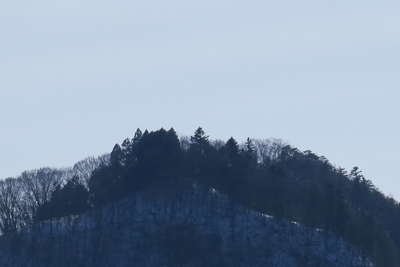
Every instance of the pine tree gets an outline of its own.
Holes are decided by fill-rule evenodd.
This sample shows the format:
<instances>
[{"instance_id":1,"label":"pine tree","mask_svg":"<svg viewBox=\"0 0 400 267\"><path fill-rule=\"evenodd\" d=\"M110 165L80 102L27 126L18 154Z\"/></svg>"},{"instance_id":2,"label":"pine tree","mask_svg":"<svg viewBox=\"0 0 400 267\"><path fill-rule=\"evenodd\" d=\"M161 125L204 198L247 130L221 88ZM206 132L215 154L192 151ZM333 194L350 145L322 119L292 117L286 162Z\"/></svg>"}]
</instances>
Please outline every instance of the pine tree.
<instances>
[{"instance_id":1,"label":"pine tree","mask_svg":"<svg viewBox=\"0 0 400 267\"><path fill-rule=\"evenodd\" d=\"M190 145L189 152L190 164L192 165L192 169L194 170L195 175L203 176L204 173L205 163L207 156L207 152L209 151L210 147L209 136L205 134L204 130L200 127L195 131L195 132L193 136L190 137Z\"/></svg>"},{"instance_id":2,"label":"pine tree","mask_svg":"<svg viewBox=\"0 0 400 267\"><path fill-rule=\"evenodd\" d=\"M245 147L243 151L244 159L245 163L245 167L249 169L249 170L254 169L257 167L257 152L254 146L253 141L249 138L248 137L245 143Z\"/></svg>"},{"instance_id":3,"label":"pine tree","mask_svg":"<svg viewBox=\"0 0 400 267\"><path fill-rule=\"evenodd\" d=\"M206 150L210 145L209 140L209 136L205 134L204 130L200 127L195 131L195 132L193 136L190 137L191 147L191 149L193 149L197 151L200 155L204 154Z\"/></svg>"},{"instance_id":4,"label":"pine tree","mask_svg":"<svg viewBox=\"0 0 400 267\"><path fill-rule=\"evenodd\" d=\"M121 165L121 164L123 161L124 157L124 153L120 145L118 144L116 144L113 149L111 153L110 160L111 165L115 167Z\"/></svg>"}]
</instances>

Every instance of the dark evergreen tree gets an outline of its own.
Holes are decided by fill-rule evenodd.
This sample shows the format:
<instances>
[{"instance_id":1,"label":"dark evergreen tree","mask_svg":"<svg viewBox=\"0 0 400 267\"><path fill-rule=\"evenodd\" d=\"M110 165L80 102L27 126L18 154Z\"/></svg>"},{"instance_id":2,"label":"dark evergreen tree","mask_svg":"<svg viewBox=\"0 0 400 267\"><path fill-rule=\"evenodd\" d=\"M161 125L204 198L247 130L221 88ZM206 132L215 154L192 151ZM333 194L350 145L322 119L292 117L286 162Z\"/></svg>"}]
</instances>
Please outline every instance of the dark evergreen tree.
<instances>
[{"instance_id":1,"label":"dark evergreen tree","mask_svg":"<svg viewBox=\"0 0 400 267\"><path fill-rule=\"evenodd\" d=\"M231 166L233 166L238 163L239 157L239 146L235 139L232 136L226 143L224 147L225 156L226 156L228 160L228 164Z\"/></svg>"},{"instance_id":2,"label":"dark evergreen tree","mask_svg":"<svg viewBox=\"0 0 400 267\"><path fill-rule=\"evenodd\" d=\"M195 132L193 136L190 137L190 143L191 141L190 147L191 149L196 151L198 154L203 155L207 150L210 147L209 136L205 134L204 130L200 127L195 131Z\"/></svg>"},{"instance_id":3,"label":"dark evergreen tree","mask_svg":"<svg viewBox=\"0 0 400 267\"><path fill-rule=\"evenodd\" d=\"M62 187L59 184L52 193L50 201L45 203L40 207L38 211L37 220L44 220L56 217L59 218L65 216L73 215L82 213L88 210L89 206L88 199L89 194L87 190L84 185L80 182L78 177L74 176L71 180L68 181L66 185Z\"/></svg>"},{"instance_id":4,"label":"dark evergreen tree","mask_svg":"<svg viewBox=\"0 0 400 267\"><path fill-rule=\"evenodd\" d=\"M126 195L128 189L124 187L123 179L120 168L116 164L109 166L104 165L95 170L92 174L89 180L89 186L90 200L93 205L99 207L121 198Z\"/></svg>"},{"instance_id":5,"label":"dark evergreen tree","mask_svg":"<svg viewBox=\"0 0 400 267\"><path fill-rule=\"evenodd\" d=\"M253 141L249 138L247 138L243 152L245 163L245 168L251 169L255 169L257 166L257 153L254 146Z\"/></svg>"},{"instance_id":6,"label":"dark evergreen tree","mask_svg":"<svg viewBox=\"0 0 400 267\"><path fill-rule=\"evenodd\" d=\"M205 163L207 157L207 153L210 151L211 147L209 140L209 136L205 134L204 130L200 127L195 131L194 136L190 136L190 147L188 153L190 158L190 163L191 167L194 172L194 174L200 176L200 177L204 175L204 171Z\"/></svg>"},{"instance_id":7,"label":"dark evergreen tree","mask_svg":"<svg viewBox=\"0 0 400 267\"><path fill-rule=\"evenodd\" d=\"M141 139L143 134L141 130L139 129L141 128L137 128L136 133L135 131L134 138L133 137L132 142L133 146L137 146Z\"/></svg>"},{"instance_id":8,"label":"dark evergreen tree","mask_svg":"<svg viewBox=\"0 0 400 267\"><path fill-rule=\"evenodd\" d=\"M120 145L118 144L116 144L113 149L111 153L110 162L112 166L120 166L124 159L124 153Z\"/></svg>"},{"instance_id":9,"label":"dark evergreen tree","mask_svg":"<svg viewBox=\"0 0 400 267\"><path fill-rule=\"evenodd\" d=\"M145 183L150 182L173 175L177 175L181 164L182 154L178 137L172 127L168 132L163 128L155 132L145 133L142 137L138 147L137 160L138 177Z\"/></svg>"},{"instance_id":10,"label":"dark evergreen tree","mask_svg":"<svg viewBox=\"0 0 400 267\"><path fill-rule=\"evenodd\" d=\"M89 195L87 190L80 181L78 177L74 176L71 180L68 181L66 185L59 190L59 206L62 207L59 212L60 212L59 216L69 215L73 215L81 213L87 210L89 206L88 201L88 197Z\"/></svg>"},{"instance_id":11,"label":"dark evergreen tree","mask_svg":"<svg viewBox=\"0 0 400 267\"><path fill-rule=\"evenodd\" d=\"M361 174L362 172L362 171L358 169L360 168L356 166L354 167L353 168L350 173L350 179L354 181L355 184L360 184L362 180L365 177Z\"/></svg>"},{"instance_id":12,"label":"dark evergreen tree","mask_svg":"<svg viewBox=\"0 0 400 267\"><path fill-rule=\"evenodd\" d=\"M239 197L241 189L239 188L244 186L244 175L242 166L241 155L239 152L239 146L235 139L232 136L224 145L219 151L221 159L221 172L220 176L223 183L224 190L234 195L238 198L241 198Z\"/></svg>"},{"instance_id":13,"label":"dark evergreen tree","mask_svg":"<svg viewBox=\"0 0 400 267\"><path fill-rule=\"evenodd\" d=\"M123 157L122 161L123 165L127 165L131 162L129 162L132 157L132 143L130 139L128 138L126 138L121 145L122 151L121 157Z\"/></svg>"},{"instance_id":14,"label":"dark evergreen tree","mask_svg":"<svg viewBox=\"0 0 400 267\"><path fill-rule=\"evenodd\" d=\"M143 135L142 131L138 128L135 133L133 139L131 141L132 149L131 153L132 155L131 162L133 165L135 161L136 163L137 157L137 151L138 147Z\"/></svg>"}]
</instances>

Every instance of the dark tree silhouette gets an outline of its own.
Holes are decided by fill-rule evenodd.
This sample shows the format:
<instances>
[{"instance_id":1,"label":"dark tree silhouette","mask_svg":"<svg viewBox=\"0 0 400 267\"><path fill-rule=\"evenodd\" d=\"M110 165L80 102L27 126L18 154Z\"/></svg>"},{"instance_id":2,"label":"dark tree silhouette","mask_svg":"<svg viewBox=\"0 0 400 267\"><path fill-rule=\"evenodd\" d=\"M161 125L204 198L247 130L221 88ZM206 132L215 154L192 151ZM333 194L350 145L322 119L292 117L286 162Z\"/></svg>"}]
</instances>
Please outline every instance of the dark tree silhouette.
<instances>
[{"instance_id":1,"label":"dark tree silhouette","mask_svg":"<svg viewBox=\"0 0 400 267\"><path fill-rule=\"evenodd\" d=\"M71 180L68 181L66 185L62 187L59 184L52 193L50 201L45 203L39 208L37 216L37 220L44 220L56 217L59 218L65 216L73 215L82 213L88 210L89 206L88 199L89 194L87 190L84 185L80 182L78 177L74 176Z\"/></svg>"}]
</instances>

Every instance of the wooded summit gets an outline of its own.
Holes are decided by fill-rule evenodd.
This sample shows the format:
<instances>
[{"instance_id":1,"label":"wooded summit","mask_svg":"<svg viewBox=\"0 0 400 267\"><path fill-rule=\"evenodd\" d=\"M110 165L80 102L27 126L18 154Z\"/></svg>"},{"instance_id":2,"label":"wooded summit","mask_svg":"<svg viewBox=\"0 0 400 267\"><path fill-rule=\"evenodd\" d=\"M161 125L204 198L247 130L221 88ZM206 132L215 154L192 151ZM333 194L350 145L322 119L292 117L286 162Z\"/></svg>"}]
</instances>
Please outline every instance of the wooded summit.
<instances>
[{"instance_id":1,"label":"wooded summit","mask_svg":"<svg viewBox=\"0 0 400 267\"><path fill-rule=\"evenodd\" d=\"M179 137L173 128L169 130L145 131L137 130L133 137L115 145L111 153L81 161L71 168L59 169L44 168L23 172L19 177L0 180L0 266L230 266L371 266L400 267L400 205L396 200L381 193L370 180L366 179L359 168L355 167L349 172L331 164L327 158L315 154L309 150L302 151L277 139L248 139L240 145L233 137L226 141L212 140L200 126L191 137Z\"/></svg>"}]
</instances>

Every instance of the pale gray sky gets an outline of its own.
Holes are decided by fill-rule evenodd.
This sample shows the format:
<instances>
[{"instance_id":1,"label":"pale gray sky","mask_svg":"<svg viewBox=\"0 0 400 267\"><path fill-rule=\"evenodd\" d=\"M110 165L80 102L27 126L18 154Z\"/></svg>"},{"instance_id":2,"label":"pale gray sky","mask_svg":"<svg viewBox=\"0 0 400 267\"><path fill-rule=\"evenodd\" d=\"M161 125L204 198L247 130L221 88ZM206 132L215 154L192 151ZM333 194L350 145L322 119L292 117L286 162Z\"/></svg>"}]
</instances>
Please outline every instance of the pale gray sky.
<instances>
[{"instance_id":1,"label":"pale gray sky","mask_svg":"<svg viewBox=\"0 0 400 267\"><path fill-rule=\"evenodd\" d=\"M240 142L248 138L281 138L302 150L310 150L349 170L356 165L386 194L391 193L400 201L400 176L398 160L400 129L398 119L400 112L400 1L236 1L182 1L76 1L32 0L18 1L0 1L0 178L19 175L22 171L46 166L53 167L69 166L88 156L96 156L111 150L114 144L134 135L136 128L154 130L173 127L181 135L191 135L199 125L214 139L228 139L231 135Z\"/></svg>"}]
</instances>

